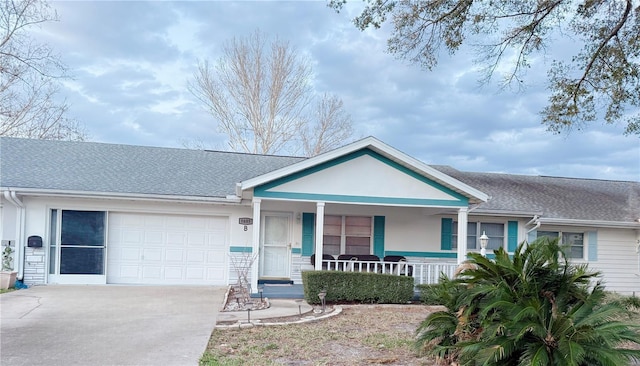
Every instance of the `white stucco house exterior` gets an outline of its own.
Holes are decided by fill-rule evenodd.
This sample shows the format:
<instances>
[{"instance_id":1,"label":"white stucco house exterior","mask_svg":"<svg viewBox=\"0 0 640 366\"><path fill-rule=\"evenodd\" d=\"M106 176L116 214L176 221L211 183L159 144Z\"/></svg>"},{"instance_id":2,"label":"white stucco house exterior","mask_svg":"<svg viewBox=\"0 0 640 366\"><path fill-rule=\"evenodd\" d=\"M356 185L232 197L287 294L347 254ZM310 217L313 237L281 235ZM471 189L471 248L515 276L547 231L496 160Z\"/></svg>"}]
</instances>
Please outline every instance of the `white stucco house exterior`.
<instances>
[{"instance_id":1,"label":"white stucco house exterior","mask_svg":"<svg viewBox=\"0 0 640 366\"><path fill-rule=\"evenodd\" d=\"M543 235L558 236L571 247L572 261L589 263L590 267L601 271L607 289L623 293L640 293L640 182L463 172L447 166L428 165L376 139L366 138L312 158L306 158L81 142L29 140L4 137L0 139L0 237L3 245L15 245L17 277L28 284L125 284L226 285L236 281L231 261L250 252L257 256L250 275L253 290L261 280L282 280L300 283L302 271L321 267L322 255L359 254L402 256L421 269L445 268L464 261L468 252L480 250L480 234L489 236L489 251L500 246L512 252L518 243Z\"/></svg>"}]
</instances>

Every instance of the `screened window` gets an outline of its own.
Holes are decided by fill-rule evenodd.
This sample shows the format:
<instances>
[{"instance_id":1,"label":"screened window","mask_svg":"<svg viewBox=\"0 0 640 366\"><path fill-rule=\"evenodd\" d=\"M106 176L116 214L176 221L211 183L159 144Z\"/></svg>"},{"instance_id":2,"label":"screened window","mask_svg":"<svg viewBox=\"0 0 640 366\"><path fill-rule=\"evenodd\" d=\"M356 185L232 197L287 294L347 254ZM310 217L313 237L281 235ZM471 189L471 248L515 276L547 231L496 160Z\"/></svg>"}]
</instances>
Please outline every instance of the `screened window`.
<instances>
[{"instance_id":1,"label":"screened window","mask_svg":"<svg viewBox=\"0 0 640 366\"><path fill-rule=\"evenodd\" d=\"M93 274L100 275L104 274L106 213L98 211L59 210L55 209L51 211L50 224L50 274L89 275Z\"/></svg>"},{"instance_id":2,"label":"screened window","mask_svg":"<svg viewBox=\"0 0 640 366\"><path fill-rule=\"evenodd\" d=\"M489 242L487 246L487 250L494 250L505 246L505 241L504 224L500 223L467 222L467 249L473 250L481 248L479 239L483 232L489 237ZM452 230L452 248L457 250L458 242L457 224L454 220Z\"/></svg>"},{"instance_id":3,"label":"screened window","mask_svg":"<svg viewBox=\"0 0 640 366\"><path fill-rule=\"evenodd\" d=\"M345 254L371 254L372 227L372 218L365 216L348 216L326 215L324 219L323 253L334 255Z\"/></svg>"},{"instance_id":4,"label":"screened window","mask_svg":"<svg viewBox=\"0 0 640 366\"><path fill-rule=\"evenodd\" d=\"M560 238L560 244L568 247L568 253L569 258L579 259L583 259L585 257L584 238L584 234L582 233L567 232L547 231L537 231L537 238L543 237L556 238Z\"/></svg>"}]
</instances>

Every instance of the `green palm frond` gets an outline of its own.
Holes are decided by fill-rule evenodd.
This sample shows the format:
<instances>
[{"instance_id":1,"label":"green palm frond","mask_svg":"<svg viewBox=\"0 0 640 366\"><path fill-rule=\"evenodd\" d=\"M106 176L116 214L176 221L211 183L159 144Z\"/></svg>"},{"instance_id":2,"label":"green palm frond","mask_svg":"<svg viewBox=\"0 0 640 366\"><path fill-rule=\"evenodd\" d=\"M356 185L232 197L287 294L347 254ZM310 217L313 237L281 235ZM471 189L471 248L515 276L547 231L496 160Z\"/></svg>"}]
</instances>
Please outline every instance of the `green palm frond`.
<instances>
[{"instance_id":1,"label":"green palm frond","mask_svg":"<svg viewBox=\"0 0 640 366\"><path fill-rule=\"evenodd\" d=\"M633 359L640 359L640 350L622 348L623 342L640 345L640 330L622 321L634 305L633 301L606 301L606 292L603 284L597 281L600 272L590 270L586 264L571 264L557 239L542 238L530 244L522 243L511 256L502 248L494 251L495 259L489 259L476 253L470 254L469 268L453 279L443 278L442 287L436 289L446 301L448 312L431 314L419 328L418 344L431 346L429 353L449 362L464 365L556 365L561 366L624 365Z\"/></svg>"}]
</instances>

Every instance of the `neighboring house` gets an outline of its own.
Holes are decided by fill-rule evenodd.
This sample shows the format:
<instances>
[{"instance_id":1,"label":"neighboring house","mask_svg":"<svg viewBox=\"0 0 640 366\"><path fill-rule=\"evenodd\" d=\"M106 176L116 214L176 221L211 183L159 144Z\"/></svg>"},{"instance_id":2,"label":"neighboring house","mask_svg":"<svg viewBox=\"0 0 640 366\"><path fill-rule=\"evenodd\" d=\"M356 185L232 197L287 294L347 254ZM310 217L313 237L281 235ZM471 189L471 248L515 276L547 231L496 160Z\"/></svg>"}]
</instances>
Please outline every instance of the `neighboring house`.
<instances>
[{"instance_id":1,"label":"neighboring house","mask_svg":"<svg viewBox=\"0 0 640 366\"><path fill-rule=\"evenodd\" d=\"M284 279L299 283L302 271L321 267L322 255L311 264L311 254L365 254L405 256L409 263L421 264L413 274L417 280L438 278L439 268L451 268L464 260L468 251L479 251L479 237L484 232L489 238L489 249L503 247L512 252L518 243L543 235L556 236L571 247L571 260L589 263L590 268L602 271L607 288L623 293L640 293L640 182L633 182L462 172L446 166L427 165L371 137L312 158L304 158L93 143L0 138L0 238L3 244L16 243L18 276L30 284L191 284L226 285L236 280L232 262L257 254L251 274L252 290L256 290L259 279Z\"/></svg>"}]
</instances>

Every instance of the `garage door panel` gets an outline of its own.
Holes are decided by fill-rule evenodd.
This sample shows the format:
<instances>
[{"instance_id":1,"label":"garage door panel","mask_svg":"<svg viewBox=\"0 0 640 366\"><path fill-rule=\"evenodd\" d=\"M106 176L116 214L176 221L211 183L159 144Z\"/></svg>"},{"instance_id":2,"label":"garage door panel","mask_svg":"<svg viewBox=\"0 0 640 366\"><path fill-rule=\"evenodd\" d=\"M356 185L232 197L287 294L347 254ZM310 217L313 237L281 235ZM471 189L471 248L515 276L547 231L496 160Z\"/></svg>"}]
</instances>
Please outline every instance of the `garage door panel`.
<instances>
[{"instance_id":1,"label":"garage door panel","mask_svg":"<svg viewBox=\"0 0 640 366\"><path fill-rule=\"evenodd\" d=\"M205 278L205 268L203 267L188 267L186 271L186 277L188 280L191 279L200 280Z\"/></svg>"},{"instance_id":2,"label":"garage door panel","mask_svg":"<svg viewBox=\"0 0 640 366\"><path fill-rule=\"evenodd\" d=\"M192 263L201 264L205 262L205 251L199 250L189 250L187 253L187 262Z\"/></svg>"},{"instance_id":3,"label":"garage door panel","mask_svg":"<svg viewBox=\"0 0 640 366\"><path fill-rule=\"evenodd\" d=\"M141 216L144 224L142 225L146 228L159 228L164 229L165 227L165 222L166 218L162 215L143 215L145 216ZM139 216L141 215L137 215L135 216Z\"/></svg>"},{"instance_id":4,"label":"garage door panel","mask_svg":"<svg viewBox=\"0 0 640 366\"><path fill-rule=\"evenodd\" d=\"M157 262L162 262L163 258L162 256L163 250L160 248L152 249L154 248L144 248L143 250L143 254L141 259L146 263Z\"/></svg>"},{"instance_id":5,"label":"garage door panel","mask_svg":"<svg viewBox=\"0 0 640 366\"><path fill-rule=\"evenodd\" d=\"M209 224L206 219L202 218L196 218L194 219L189 221L186 226L187 227L191 229L206 230L211 228L211 226L209 226Z\"/></svg>"},{"instance_id":6,"label":"garage door panel","mask_svg":"<svg viewBox=\"0 0 640 366\"><path fill-rule=\"evenodd\" d=\"M174 216L169 219L170 218L165 218L164 227L174 229L180 229L185 228L187 223L186 219L187 218Z\"/></svg>"},{"instance_id":7,"label":"garage door panel","mask_svg":"<svg viewBox=\"0 0 640 366\"><path fill-rule=\"evenodd\" d=\"M190 233L188 237L188 241L187 241L189 246L206 246L208 243L208 237L209 236L204 233Z\"/></svg>"},{"instance_id":8,"label":"garage door panel","mask_svg":"<svg viewBox=\"0 0 640 366\"><path fill-rule=\"evenodd\" d=\"M176 263L174 262L180 263L184 262L184 251L181 249L167 249L165 252L165 262L170 263Z\"/></svg>"},{"instance_id":9,"label":"garage door panel","mask_svg":"<svg viewBox=\"0 0 640 366\"><path fill-rule=\"evenodd\" d=\"M172 232L167 234L167 243L173 245L178 246L182 246L186 244L187 242L187 234L184 232Z\"/></svg>"},{"instance_id":10,"label":"garage door panel","mask_svg":"<svg viewBox=\"0 0 640 366\"><path fill-rule=\"evenodd\" d=\"M168 280L180 280L184 278L184 273L186 270L185 268L181 267L165 266L165 269L164 278Z\"/></svg>"},{"instance_id":11,"label":"garage door panel","mask_svg":"<svg viewBox=\"0 0 640 366\"><path fill-rule=\"evenodd\" d=\"M207 270L207 278L210 280L214 280L219 278L223 278L225 273L224 269L219 267L208 267Z\"/></svg>"},{"instance_id":12,"label":"garage door panel","mask_svg":"<svg viewBox=\"0 0 640 366\"><path fill-rule=\"evenodd\" d=\"M140 269L138 265L131 266L123 265L119 267L119 271L118 276L120 277L134 279L138 278L140 273Z\"/></svg>"},{"instance_id":13,"label":"garage door panel","mask_svg":"<svg viewBox=\"0 0 640 366\"><path fill-rule=\"evenodd\" d=\"M207 263L212 264L216 264L221 266L224 265L226 257L224 255L220 255L220 253L213 251L211 251L207 253Z\"/></svg>"},{"instance_id":14,"label":"garage door panel","mask_svg":"<svg viewBox=\"0 0 640 366\"><path fill-rule=\"evenodd\" d=\"M163 246L165 243L165 237L163 232L159 231L145 231L144 234L143 245L146 246Z\"/></svg>"},{"instance_id":15,"label":"garage door panel","mask_svg":"<svg viewBox=\"0 0 640 366\"><path fill-rule=\"evenodd\" d=\"M109 222L108 264L107 279L108 283L157 284L208 284L221 285L226 284L226 263L228 239L228 218L220 217L126 213L110 213Z\"/></svg>"},{"instance_id":16,"label":"garage door panel","mask_svg":"<svg viewBox=\"0 0 640 366\"><path fill-rule=\"evenodd\" d=\"M137 261L141 259L142 253L141 249L132 247L128 247L124 248L119 249L121 250L116 251L119 255L118 259L125 261Z\"/></svg>"}]
</instances>

